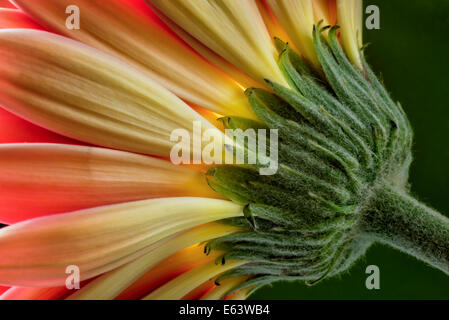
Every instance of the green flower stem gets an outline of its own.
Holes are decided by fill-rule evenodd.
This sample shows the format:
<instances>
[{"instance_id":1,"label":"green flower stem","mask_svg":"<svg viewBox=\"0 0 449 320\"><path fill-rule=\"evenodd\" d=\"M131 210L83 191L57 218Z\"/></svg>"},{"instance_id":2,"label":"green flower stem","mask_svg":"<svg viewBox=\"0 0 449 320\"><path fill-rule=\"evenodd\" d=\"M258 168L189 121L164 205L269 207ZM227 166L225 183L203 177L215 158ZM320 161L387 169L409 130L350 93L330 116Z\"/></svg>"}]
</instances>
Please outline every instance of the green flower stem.
<instances>
[{"instance_id":1,"label":"green flower stem","mask_svg":"<svg viewBox=\"0 0 449 320\"><path fill-rule=\"evenodd\" d=\"M401 190L383 186L382 188L378 188L369 206L362 218L362 230L376 241L383 243L409 254L431 265L449 275L449 219L441 214L421 203Z\"/></svg>"}]
</instances>

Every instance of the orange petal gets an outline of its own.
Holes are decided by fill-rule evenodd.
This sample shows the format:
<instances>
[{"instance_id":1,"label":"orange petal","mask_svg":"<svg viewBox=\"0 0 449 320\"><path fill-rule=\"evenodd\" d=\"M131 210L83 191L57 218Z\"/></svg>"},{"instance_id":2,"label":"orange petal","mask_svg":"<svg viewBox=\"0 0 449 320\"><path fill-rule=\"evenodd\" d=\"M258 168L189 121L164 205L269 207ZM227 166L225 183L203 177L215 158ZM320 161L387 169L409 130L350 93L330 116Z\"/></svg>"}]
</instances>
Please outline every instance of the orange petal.
<instances>
[{"instance_id":1,"label":"orange petal","mask_svg":"<svg viewBox=\"0 0 449 320\"><path fill-rule=\"evenodd\" d=\"M327 2L329 10L329 21L331 25L333 25L337 24L338 15L337 10L337 0L327 0Z\"/></svg>"},{"instance_id":2,"label":"orange petal","mask_svg":"<svg viewBox=\"0 0 449 320\"><path fill-rule=\"evenodd\" d=\"M72 211L97 206L152 198L182 196L221 197L209 187L203 174L186 168L174 165L167 161L141 155L95 147L54 144L0 144L0 209L0 221L9 224L44 215Z\"/></svg>"},{"instance_id":3,"label":"orange petal","mask_svg":"<svg viewBox=\"0 0 449 320\"><path fill-rule=\"evenodd\" d=\"M265 0L256 0L260 13L270 34L271 38L278 38L285 42L288 42L292 48L296 48L285 31L282 27L272 11Z\"/></svg>"}]
</instances>

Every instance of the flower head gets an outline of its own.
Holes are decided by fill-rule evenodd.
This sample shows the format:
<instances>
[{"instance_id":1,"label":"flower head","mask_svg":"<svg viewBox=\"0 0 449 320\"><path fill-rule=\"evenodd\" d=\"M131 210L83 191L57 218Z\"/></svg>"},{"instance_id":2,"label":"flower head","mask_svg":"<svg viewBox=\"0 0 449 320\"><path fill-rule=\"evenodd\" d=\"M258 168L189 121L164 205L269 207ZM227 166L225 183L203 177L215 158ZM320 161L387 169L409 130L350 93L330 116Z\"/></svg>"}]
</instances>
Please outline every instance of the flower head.
<instances>
[{"instance_id":1,"label":"flower head","mask_svg":"<svg viewBox=\"0 0 449 320\"><path fill-rule=\"evenodd\" d=\"M198 243L245 231L247 227L239 223L218 224L214 221L243 216L243 206L225 200L206 185L202 171L175 166L166 161L138 154L168 157L173 144L169 133L180 128L190 131L192 121L200 121L205 130L215 127L205 119L215 119L206 110L229 116L256 118L243 91L250 86L262 86L266 77L285 86L290 85L277 64L278 52L271 36L299 39L298 32L309 40L293 43L319 68L312 44L313 9L323 16L324 4L314 8L304 2L308 10L302 13L298 6L290 14L305 14L307 18L293 29L282 29L286 20L275 2L236 1L151 1L150 7L141 0L108 1L107 5L86 1L16 0L17 9L0 9L0 56L9 63L0 65L1 90L0 102L6 110L39 126L84 143L68 140L46 133L34 143L11 143L0 146L2 190L0 200L3 204L2 221L13 225L2 229L0 237L1 259L0 283L13 286L40 287L49 289L10 289L4 298L44 297L55 298L69 296L77 299L126 297L173 298L192 297L202 286L208 289L205 298L221 298L252 277L244 275L223 280L223 286L215 287L206 281L246 263L243 259L232 259L220 268L214 261L229 250L217 250L192 264L175 253L193 249L201 258L203 248L194 249ZM160 279L168 276L163 260L173 255L183 272L164 285L150 286L151 279L144 275L161 267ZM82 289L72 295L59 287L65 284L67 265L77 265L81 271ZM66 27L66 7L74 3L83 15L81 29L73 30ZM6 142L23 142L29 138L14 135ZM86 143L116 149L112 150L91 146ZM140 294L129 294L139 286Z\"/></svg>"},{"instance_id":2,"label":"flower head","mask_svg":"<svg viewBox=\"0 0 449 320\"><path fill-rule=\"evenodd\" d=\"M110 0L106 2L83 0L14 0L15 9L0 9L0 104L5 110L0 116L9 121L0 136L0 170L0 221L11 225L0 229L0 284L12 287L1 296L6 299L242 299L264 284L279 280L301 280L313 283L348 269L374 240L358 233L361 228L375 234L367 214L381 205L370 198L387 182L402 191L406 186L412 133L402 109L394 104L364 60L361 50L361 0L150 0ZM248 155L261 152L243 143L233 143L225 129L279 130L279 172L271 176L260 176L257 171L263 164L211 166L212 159L221 159L228 147L236 145ZM216 139L223 149L196 166L178 166L168 161L175 144L171 136L175 129ZM80 29L66 27L67 8L75 4L82 14ZM80 270L75 292L67 286L67 267ZM201 158L206 153L187 143L188 158ZM192 123L202 125L198 133Z\"/></svg>"}]
</instances>

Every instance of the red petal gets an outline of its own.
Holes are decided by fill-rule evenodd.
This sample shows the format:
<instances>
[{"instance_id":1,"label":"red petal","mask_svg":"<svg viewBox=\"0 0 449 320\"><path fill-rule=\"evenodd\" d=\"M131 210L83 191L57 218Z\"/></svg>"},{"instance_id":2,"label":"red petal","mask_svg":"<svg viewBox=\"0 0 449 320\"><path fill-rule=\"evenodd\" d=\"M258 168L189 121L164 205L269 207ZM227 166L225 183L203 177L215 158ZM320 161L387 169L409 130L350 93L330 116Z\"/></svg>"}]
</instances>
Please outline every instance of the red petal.
<instances>
[{"instance_id":1,"label":"red petal","mask_svg":"<svg viewBox=\"0 0 449 320\"><path fill-rule=\"evenodd\" d=\"M4 286L0 286L0 294L1 294L7 290L11 288L10 287Z\"/></svg>"},{"instance_id":2,"label":"red petal","mask_svg":"<svg viewBox=\"0 0 449 320\"><path fill-rule=\"evenodd\" d=\"M8 1L10 0L0 0L0 8L15 8L15 6L10 2Z\"/></svg>"},{"instance_id":3,"label":"red petal","mask_svg":"<svg viewBox=\"0 0 449 320\"><path fill-rule=\"evenodd\" d=\"M0 107L0 143L44 142L49 143L75 144L84 145L83 143L70 139L47 130L20 118Z\"/></svg>"},{"instance_id":4,"label":"red petal","mask_svg":"<svg viewBox=\"0 0 449 320\"><path fill-rule=\"evenodd\" d=\"M16 9L2 8L1 1L0 2L0 29L13 28L37 29L43 29L31 19L22 11Z\"/></svg>"}]
</instances>

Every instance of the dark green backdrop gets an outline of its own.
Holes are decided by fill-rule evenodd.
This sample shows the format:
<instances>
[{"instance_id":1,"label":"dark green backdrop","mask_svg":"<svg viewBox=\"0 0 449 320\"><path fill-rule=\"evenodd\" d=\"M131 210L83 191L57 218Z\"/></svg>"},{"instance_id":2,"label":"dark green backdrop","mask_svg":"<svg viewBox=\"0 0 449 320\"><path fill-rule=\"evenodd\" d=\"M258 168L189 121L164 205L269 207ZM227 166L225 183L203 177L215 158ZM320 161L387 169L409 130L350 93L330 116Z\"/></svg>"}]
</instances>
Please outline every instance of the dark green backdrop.
<instances>
[{"instance_id":1,"label":"dark green backdrop","mask_svg":"<svg viewBox=\"0 0 449 320\"><path fill-rule=\"evenodd\" d=\"M365 31L364 40L370 44L366 51L367 58L376 71L382 74L385 83L394 98L401 102L415 130L415 158L411 171L412 190L420 199L449 216L449 46L449 0L364 0L364 6L374 4L380 8L380 30ZM377 245L369 249L366 258L359 262L344 276L325 281L313 287L307 287L300 283L279 283L261 289L251 297L255 299L449 299L449 277L438 271L434 270L413 258L383 246ZM371 263L380 267L380 290L366 290L365 285L365 267Z\"/></svg>"}]
</instances>

